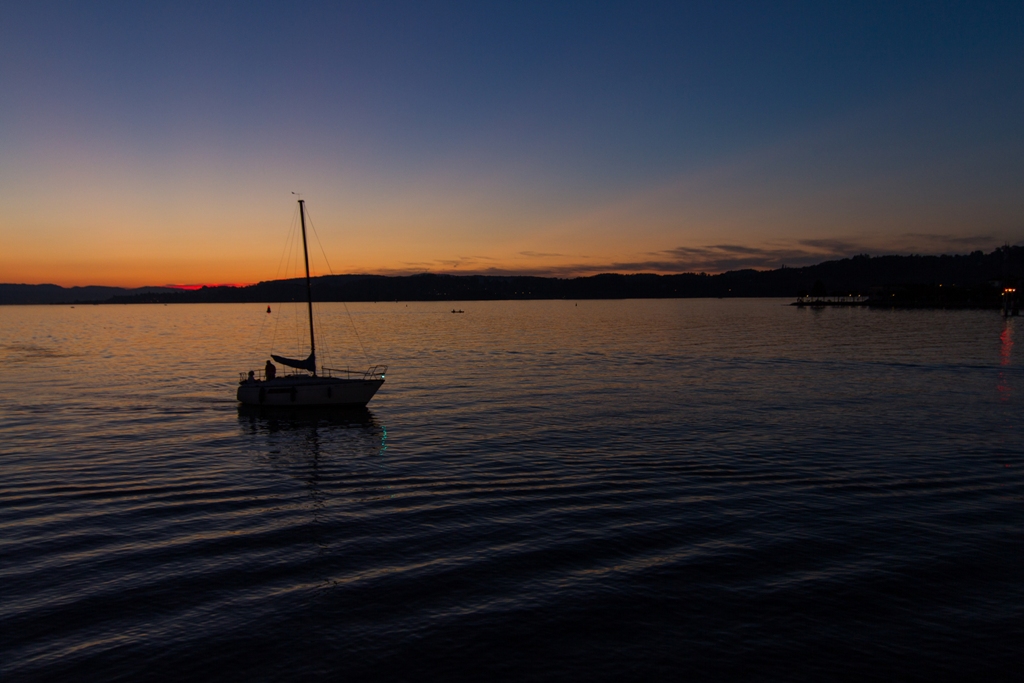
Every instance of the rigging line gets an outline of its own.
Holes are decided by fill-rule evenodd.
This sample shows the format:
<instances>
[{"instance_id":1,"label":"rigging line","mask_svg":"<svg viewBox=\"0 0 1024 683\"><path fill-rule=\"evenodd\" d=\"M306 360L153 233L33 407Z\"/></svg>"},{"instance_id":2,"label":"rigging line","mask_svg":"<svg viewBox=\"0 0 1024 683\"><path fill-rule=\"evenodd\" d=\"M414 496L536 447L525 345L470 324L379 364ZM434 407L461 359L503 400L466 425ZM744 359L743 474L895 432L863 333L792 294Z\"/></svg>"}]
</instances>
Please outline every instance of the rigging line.
<instances>
[{"instance_id":1,"label":"rigging line","mask_svg":"<svg viewBox=\"0 0 1024 683\"><path fill-rule=\"evenodd\" d=\"M292 327L289 338L290 344L286 344L284 353L290 356L294 356L301 352L301 345L300 334L301 322L298 316L296 299L292 298L288 303L287 308L289 317L288 321ZM287 280L295 281L301 255L299 251L299 246L301 239L297 221L293 221L290 234L291 248L289 252L285 275Z\"/></svg>"},{"instance_id":2,"label":"rigging line","mask_svg":"<svg viewBox=\"0 0 1024 683\"><path fill-rule=\"evenodd\" d=\"M330 359L333 362L332 346L327 343L328 338L327 331L330 329L329 324L324 322L325 313L320 306L320 309L315 309L317 323L320 335L325 341L324 353L326 358Z\"/></svg>"},{"instance_id":3,"label":"rigging line","mask_svg":"<svg viewBox=\"0 0 1024 683\"><path fill-rule=\"evenodd\" d=\"M275 279L279 279L281 273L282 267L285 262L285 254L292 242L292 237L296 221L297 212L293 212L289 229L286 239L285 247L282 251L281 255L275 276Z\"/></svg>"},{"instance_id":4,"label":"rigging line","mask_svg":"<svg viewBox=\"0 0 1024 683\"><path fill-rule=\"evenodd\" d=\"M302 324L303 320L298 311L300 307L299 300L297 297L292 303L293 317L295 325L295 333L294 337L295 347L295 355L300 358L302 357L302 339L304 336L305 328ZM301 270L301 263L304 252L300 253L297 245L295 256L295 272L299 275L296 279L304 277Z\"/></svg>"},{"instance_id":5,"label":"rigging line","mask_svg":"<svg viewBox=\"0 0 1024 683\"><path fill-rule=\"evenodd\" d=\"M333 350L336 345L333 341L329 345L327 331L330 329L328 316L322 305L314 307L315 320L318 334L323 341L321 345L322 353L321 365L334 366L336 358L333 354Z\"/></svg>"},{"instance_id":6,"label":"rigging line","mask_svg":"<svg viewBox=\"0 0 1024 683\"><path fill-rule=\"evenodd\" d=\"M364 357L364 361L369 365L369 357L363 344L357 327L344 299L343 306ZM333 277L335 274L330 264L311 217L307 209L306 214L318 245L323 255L329 271Z\"/></svg>"},{"instance_id":7,"label":"rigging line","mask_svg":"<svg viewBox=\"0 0 1024 683\"><path fill-rule=\"evenodd\" d=\"M314 325L320 344L318 345L316 359L322 367L328 355L326 349L326 342L323 334L322 327L318 324L317 315L314 311Z\"/></svg>"},{"instance_id":8,"label":"rigging line","mask_svg":"<svg viewBox=\"0 0 1024 683\"><path fill-rule=\"evenodd\" d=\"M310 342L309 338L310 330L305 288L304 284L305 274L303 263L305 251L297 251L296 260L296 269L298 273L296 291L302 289L302 297L297 296L293 305L295 312L296 335L295 339L296 345L295 350L296 358L306 358L310 349Z\"/></svg>"},{"instance_id":9,"label":"rigging line","mask_svg":"<svg viewBox=\"0 0 1024 683\"><path fill-rule=\"evenodd\" d=\"M281 279L282 272L285 267L285 264L290 262L292 251L294 247L294 240L295 226L297 222L297 212L293 212L285 243L275 276L275 281ZM278 333L282 311L286 309L282 302L276 302L281 304L278 313L274 318L274 322L273 335L271 340L270 349L272 355Z\"/></svg>"},{"instance_id":10,"label":"rigging line","mask_svg":"<svg viewBox=\"0 0 1024 683\"><path fill-rule=\"evenodd\" d=\"M287 232L285 249L282 254L275 280L280 280L283 276L287 277L291 269L292 256L294 249L296 227L298 220L298 215L297 210L293 210L288 232ZM280 302L278 314L275 318L274 335L272 341L270 351L272 355L276 346L277 335L280 330L281 320L288 308L286 301Z\"/></svg>"},{"instance_id":11,"label":"rigging line","mask_svg":"<svg viewBox=\"0 0 1024 683\"><path fill-rule=\"evenodd\" d=\"M322 321L322 316L321 312L318 308L314 308L314 315L316 327L319 336L322 341L320 350L321 358L321 366L329 365L333 365L333 359L330 352L330 346L327 342L327 338L325 332L325 326Z\"/></svg>"},{"instance_id":12,"label":"rigging line","mask_svg":"<svg viewBox=\"0 0 1024 683\"><path fill-rule=\"evenodd\" d=\"M313 232L330 273L334 276L334 273L319 237L312 220L309 210L307 207L306 214L309 225Z\"/></svg>"},{"instance_id":13,"label":"rigging line","mask_svg":"<svg viewBox=\"0 0 1024 683\"><path fill-rule=\"evenodd\" d=\"M259 333L255 344L251 349L249 355L249 363L250 367L253 367L256 356L259 350L263 332L266 326L268 315L264 313Z\"/></svg>"},{"instance_id":14,"label":"rigging line","mask_svg":"<svg viewBox=\"0 0 1024 683\"><path fill-rule=\"evenodd\" d=\"M316 229L307 206L306 213L307 222L313 233L324 260L329 272L332 276L334 275L333 268L332 268ZM319 312L317 312L318 320L319 322Z\"/></svg>"},{"instance_id":15,"label":"rigging line","mask_svg":"<svg viewBox=\"0 0 1024 683\"><path fill-rule=\"evenodd\" d=\"M332 335L333 343L328 352L328 358L331 365L336 366L340 361L339 357L335 354L339 351L337 339ZM323 322L325 329L330 329L330 320L325 325Z\"/></svg>"},{"instance_id":16,"label":"rigging line","mask_svg":"<svg viewBox=\"0 0 1024 683\"><path fill-rule=\"evenodd\" d=\"M327 343L328 336L327 335L328 326L324 321L326 315L322 305L313 307L315 324L317 333L324 342L321 345L321 366L334 366L336 360L331 351L333 347ZM330 266L325 254L323 254L327 266L330 272ZM311 268L315 268L315 259L311 259ZM307 208L307 222L311 222ZM320 245L322 254L323 252L322 244ZM317 240L319 244L318 235Z\"/></svg>"},{"instance_id":17,"label":"rigging line","mask_svg":"<svg viewBox=\"0 0 1024 683\"><path fill-rule=\"evenodd\" d=\"M295 241L295 227L297 223L297 213L293 213L292 220L286 239L286 243L281 262L279 263L278 272L275 277L279 280L283 271L285 275L290 267ZM279 313L275 318L274 333L271 342L271 353L273 352L279 330L281 318L281 313L287 309L286 302L281 302Z\"/></svg>"},{"instance_id":18,"label":"rigging line","mask_svg":"<svg viewBox=\"0 0 1024 683\"><path fill-rule=\"evenodd\" d=\"M322 321L322 317L321 306L315 305L311 307L312 324L320 340L317 360L319 360L321 367L325 365L325 361L329 362L330 355L329 346ZM315 261L310 258L310 278L315 277L316 267Z\"/></svg>"}]
</instances>

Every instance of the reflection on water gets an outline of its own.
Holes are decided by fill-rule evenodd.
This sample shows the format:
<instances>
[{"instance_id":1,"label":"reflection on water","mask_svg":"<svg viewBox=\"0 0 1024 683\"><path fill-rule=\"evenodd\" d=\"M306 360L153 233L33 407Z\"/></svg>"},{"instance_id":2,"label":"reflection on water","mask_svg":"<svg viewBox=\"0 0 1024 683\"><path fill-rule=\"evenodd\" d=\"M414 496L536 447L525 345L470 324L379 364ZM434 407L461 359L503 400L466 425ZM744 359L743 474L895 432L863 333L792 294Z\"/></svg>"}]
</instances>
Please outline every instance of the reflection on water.
<instances>
[{"instance_id":1,"label":"reflection on water","mask_svg":"<svg viewBox=\"0 0 1024 683\"><path fill-rule=\"evenodd\" d=\"M238 404L237 409L240 422L246 421L253 429L262 424L272 431L283 429L298 429L311 426L364 427L377 427L377 420L369 408L350 408L307 406L254 406Z\"/></svg>"},{"instance_id":2,"label":"reflection on water","mask_svg":"<svg viewBox=\"0 0 1024 683\"><path fill-rule=\"evenodd\" d=\"M1008 379L1007 367L1011 365L1013 344L1013 328L1015 319L1011 318L1006 318L1004 328L1000 334L1000 372L999 370L997 389L1001 401L1008 401L1010 398L1011 390Z\"/></svg>"},{"instance_id":3,"label":"reflection on water","mask_svg":"<svg viewBox=\"0 0 1024 683\"><path fill-rule=\"evenodd\" d=\"M386 429L368 408L347 409L332 407L249 406L238 405L238 420L247 449L254 462L302 483L306 493L302 505L304 523L297 535L315 548L315 555L307 561L306 569L316 590L305 601L310 605L319 599L319 595L337 582L331 575L332 557L338 546L331 527L332 515L353 496L362 500L391 496L386 469L381 457L386 449ZM358 474L360 470L373 472L371 482Z\"/></svg>"},{"instance_id":4,"label":"reflection on water","mask_svg":"<svg viewBox=\"0 0 1024 683\"><path fill-rule=\"evenodd\" d=\"M238 405L238 421L251 451L265 455L272 462L316 467L323 457L350 459L382 456L386 448L386 429L369 409L307 408L249 406Z\"/></svg>"},{"instance_id":5,"label":"reflection on water","mask_svg":"<svg viewBox=\"0 0 1024 683\"><path fill-rule=\"evenodd\" d=\"M239 407L233 398L245 350L267 317L264 306L0 307L0 360L6 360L0 410L0 680L630 680L634 679L773 680L1015 680L1024 631L1019 529L1024 528L1024 450L1019 435L1024 367L1012 320L982 311L795 310L784 300L466 302L453 317L450 302L348 305L370 354L394 368L367 411ZM324 304L325 338L341 350L350 326L343 305Z\"/></svg>"}]
</instances>

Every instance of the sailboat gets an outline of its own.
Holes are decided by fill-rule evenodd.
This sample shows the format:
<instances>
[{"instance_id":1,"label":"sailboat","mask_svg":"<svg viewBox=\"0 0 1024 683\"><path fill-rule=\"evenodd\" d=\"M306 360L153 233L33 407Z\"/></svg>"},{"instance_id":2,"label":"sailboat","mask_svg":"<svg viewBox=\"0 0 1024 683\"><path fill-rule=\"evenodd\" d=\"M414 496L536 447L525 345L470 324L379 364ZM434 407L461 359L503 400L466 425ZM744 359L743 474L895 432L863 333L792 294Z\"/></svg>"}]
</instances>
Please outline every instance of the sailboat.
<instances>
[{"instance_id":1,"label":"sailboat","mask_svg":"<svg viewBox=\"0 0 1024 683\"><path fill-rule=\"evenodd\" d=\"M244 405L265 406L311 406L362 407L366 405L384 382L387 365L375 365L362 372L322 367L317 372L312 300L306 232L304 199L298 199L299 206L305 265L305 279L307 294L310 352L307 358L300 360L271 354L272 359L285 366L306 372L276 376L276 371L268 374L262 370L241 373L236 399ZM272 366L268 361L268 371Z\"/></svg>"}]
</instances>

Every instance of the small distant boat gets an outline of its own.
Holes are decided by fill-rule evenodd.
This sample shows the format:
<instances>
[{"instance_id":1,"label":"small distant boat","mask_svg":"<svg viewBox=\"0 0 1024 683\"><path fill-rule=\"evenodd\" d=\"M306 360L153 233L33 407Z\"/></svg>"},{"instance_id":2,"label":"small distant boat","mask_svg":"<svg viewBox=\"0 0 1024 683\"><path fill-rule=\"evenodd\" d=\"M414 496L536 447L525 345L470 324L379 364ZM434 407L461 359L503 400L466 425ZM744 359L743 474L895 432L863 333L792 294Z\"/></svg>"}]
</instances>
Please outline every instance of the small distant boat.
<instances>
[{"instance_id":1,"label":"small distant boat","mask_svg":"<svg viewBox=\"0 0 1024 683\"><path fill-rule=\"evenodd\" d=\"M317 371L308 252L306 236L304 200L298 199L304 251L310 338L310 354L306 359L300 360L271 354L272 359L285 366L305 371L278 377L269 360L266 371L251 371L241 374L236 396L238 401L245 405L262 406L313 406L362 407L366 405L384 382L387 365L375 365L362 372L321 367L320 375Z\"/></svg>"},{"instance_id":2,"label":"small distant boat","mask_svg":"<svg viewBox=\"0 0 1024 683\"><path fill-rule=\"evenodd\" d=\"M829 306L837 306L841 307L856 306L868 306L870 302L869 296L851 295L845 296L813 296L805 295L801 296L794 302L790 305L800 307L821 308Z\"/></svg>"},{"instance_id":3,"label":"small distant boat","mask_svg":"<svg viewBox=\"0 0 1024 683\"><path fill-rule=\"evenodd\" d=\"M464 313L464 310L458 310L454 309L450 312L455 313Z\"/></svg>"}]
</instances>

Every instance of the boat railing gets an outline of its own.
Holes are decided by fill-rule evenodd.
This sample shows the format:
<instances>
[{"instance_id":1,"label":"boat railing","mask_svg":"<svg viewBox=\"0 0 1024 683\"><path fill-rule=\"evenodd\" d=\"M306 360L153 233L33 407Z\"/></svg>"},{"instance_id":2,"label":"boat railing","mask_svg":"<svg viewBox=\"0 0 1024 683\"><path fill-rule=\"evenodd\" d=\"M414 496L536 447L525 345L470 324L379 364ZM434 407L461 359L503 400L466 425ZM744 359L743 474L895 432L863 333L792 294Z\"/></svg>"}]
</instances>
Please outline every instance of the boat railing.
<instances>
[{"instance_id":1,"label":"boat railing","mask_svg":"<svg viewBox=\"0 0 1024 683\"><path fill-rule=\"evenodd\" d=\"M252 377L253 380L262 382L265 378L264 371L263 369L251 371L253 376ZM240 372L239 375L240 383L244 383L250 380L248 372Z\"/></svg>"},{"instance_id":2,"label":"boat railing","mask_svg":"<svg viewBox=\"0 0 1024 683\"><path fill-rule=\"evenodd\" d=\"M387 365L378 364L370 367L364 370L356 370L349 368L336 368L322 367L322 375L328 377L339 377L344 376L349 379L358 378L366 380L384 379L387 369Z\"/></svg>"},{"instance_id":3,"label":"boat railing","mask_svg":"<svg viewBox=\"0 0 1024 683\"><path fill-rule=\"evenodd\" d=\"M302 371L285 368L274 376L277 378L302 377L309 375ZM266 378L264 369L251 371L253 372L252 380L259 382L263 382ZM249 373L239 373L240 383L245 383L249 381Z\"/></svg>"},{"instance_id":4,"label":"boat railing","mask_svg":"<svg viewBox=\"0 0 1024 683\"><path fill-rule=\"evenodd\" d=\"M322 377L344 377L350 379L357 378L367 380L384 379L388 366L381 364L370 366L370 367L364 370L360 370L348 368L331 368L324 366L321 373ZM253 374L251 379L261 383L265 380L265 374L263 369L251 371ZM246 383L250 380L249 373L243 372L238 374L240 383ZM286 375L278 375L278 377L287 376L302 376L302 373L293 373Z\"/></svg>"}]
</instances>

